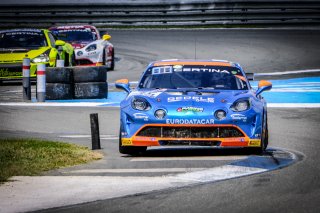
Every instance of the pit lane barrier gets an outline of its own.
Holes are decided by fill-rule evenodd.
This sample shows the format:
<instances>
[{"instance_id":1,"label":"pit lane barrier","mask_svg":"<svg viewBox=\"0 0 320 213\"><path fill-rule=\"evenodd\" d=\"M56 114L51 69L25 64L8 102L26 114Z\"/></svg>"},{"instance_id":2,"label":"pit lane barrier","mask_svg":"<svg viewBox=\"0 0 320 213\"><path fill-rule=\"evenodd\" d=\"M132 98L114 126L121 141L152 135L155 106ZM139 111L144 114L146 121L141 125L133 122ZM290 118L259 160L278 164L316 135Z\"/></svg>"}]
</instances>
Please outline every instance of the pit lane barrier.
<instances>
[{"instance_id":1,"label":"pit lane barrier","mask_svg":"<svg viewBox=\"0 0 320 213\"><path fill-rule=\"evenodd\" d=\"M319 26L320 22L320 1L318 0L220 0L158 0L154 1L140 0L133 1L127 0L120 0L116 1L110 0L86 0L80 1L72 0L60 2L46 0L42 1L31 0L27 1L13 1L7 2L0 2L0 28L31 27L42 27L47 28L55 25L76 24L91 24L101 28L131 26L181 26L240 25L281 25L297 26L314 25Z\"/></svg>"}]
</instances>

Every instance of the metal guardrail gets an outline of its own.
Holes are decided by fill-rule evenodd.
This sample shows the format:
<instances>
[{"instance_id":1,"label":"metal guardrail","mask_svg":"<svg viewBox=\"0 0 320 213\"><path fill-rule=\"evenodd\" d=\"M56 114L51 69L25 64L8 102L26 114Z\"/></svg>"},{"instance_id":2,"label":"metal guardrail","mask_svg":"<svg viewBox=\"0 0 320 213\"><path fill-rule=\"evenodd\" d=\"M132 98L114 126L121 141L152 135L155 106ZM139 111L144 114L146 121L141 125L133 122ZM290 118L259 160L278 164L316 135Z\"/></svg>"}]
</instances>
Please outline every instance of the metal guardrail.
<instances>
[{"instance_id":1,"label":"metal guardrail","mask_svg":"<svg viewBox=\"0 0 320 213\"><path fill-rule=\"evenodd\" d=\"M57 3L51 4L4 4L0 6L0 28L30 27L40 27L47 28L54 25L77 24L92 24L98 27L133 26L185 26L228 25L269 24L287 24L302 25L307 24L320 25L320 0L306 0L302 1L288 0L252 0L248 1L240 0L226 0L178 1L157 1L153 2L149 1L144 3L132 1L115 2L106 0L105 2L98 1L89 3L83 2L77 5Z\"/></svg>"}]
</instances>

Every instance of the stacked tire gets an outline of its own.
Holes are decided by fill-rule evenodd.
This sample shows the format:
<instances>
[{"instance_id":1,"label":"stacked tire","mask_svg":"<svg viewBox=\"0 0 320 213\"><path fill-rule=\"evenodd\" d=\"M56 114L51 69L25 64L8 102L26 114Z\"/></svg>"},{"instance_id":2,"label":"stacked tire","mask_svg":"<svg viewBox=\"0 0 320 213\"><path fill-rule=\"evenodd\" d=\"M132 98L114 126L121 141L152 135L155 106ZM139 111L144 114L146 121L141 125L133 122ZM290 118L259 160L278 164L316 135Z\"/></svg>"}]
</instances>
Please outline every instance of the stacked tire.
<instances>
[{"instance_id":1,"label":"stacked tire","mask_svg":"<svg viewBox=\"0 0 320 213\"><path fill-rule=\"evenodd\" d=\"M71 68L59 67L50 67L46 68L46 100L58 100L73 99L74 93L73 83L72 70Z\"/></svg>"},{"instance_id":2,"label":"stacked tire","mask_svg":"<svg viewBox=\"0 0 320 213\"><path fill-rule=\"evenodd\" d=\"M107 72L107 68L105 66L101 66L93 67L87 66L89 67L74 67L73 70L74 92L74 98L77 99L90 99L107 98L108 96Z\"/></svg>"},{"instance_id":3,"label":"stacked tire","mask_svg":"<svg viewBox=\"0 0 320 213\"><path fill-rule=\"evenodd\" d=\"M55 100L78 99L93 99L108 98L107 70L106 66L93 67L92 65L87 67L61 67L47 68L46 73L46 100Z\"/></svg>"}]
</instances>

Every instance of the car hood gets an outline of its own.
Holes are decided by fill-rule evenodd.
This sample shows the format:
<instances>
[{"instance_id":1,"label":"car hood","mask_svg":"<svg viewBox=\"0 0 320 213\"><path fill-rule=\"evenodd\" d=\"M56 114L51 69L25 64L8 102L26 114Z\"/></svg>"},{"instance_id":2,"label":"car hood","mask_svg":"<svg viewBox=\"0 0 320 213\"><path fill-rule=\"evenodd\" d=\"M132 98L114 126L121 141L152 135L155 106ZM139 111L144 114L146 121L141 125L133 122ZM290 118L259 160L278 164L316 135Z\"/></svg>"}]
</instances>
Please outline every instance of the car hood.
<instances>
[{"instance_id":1,"label":"car hood","mask_svg":"<svg viewBox=\"0 0 320 213\"><path fill-rule=\"evenodd\" d=\"M211 90L201 90L185 89L181 90L159 89L154 90L144 90L134 91L127 97L130 99L137 97L142 97L146 99L151 105L157 108L164 108L169 111L173 110L178 112L180 110L186 112L191 111L189 112L205 111L211 113L218 108L229 108L237 99L246 97L250 97L250 93L246 90L242 91L228 90L223 91Z\"/></svg>"},{"instance_id":2,"label":"car hood","mask_svg":"<svg viewBox=\"0 0 320 213\"><path fill-rule=\"evenodd\" d=\"M73 47L75 49L79 49L84 47L88 44L92 42L90 41L71 41L73 42L69 42Z\"/></svg>"},{"instance_id":3,"label":"car hood","mask_svg":"<svg viewBox=\"0 0 320 213\"><path fill-rule=\"evenodd\" d=\"M3 49L5 48L0 49L0 62L4 62L2 63L9 62L13 62L22 61L26 56L26 55L31 59L35 58L49 49L51 48L49 47L40 47L42 48L32 49L15 48L13 49Z\"/></svg>"}]
</instances>

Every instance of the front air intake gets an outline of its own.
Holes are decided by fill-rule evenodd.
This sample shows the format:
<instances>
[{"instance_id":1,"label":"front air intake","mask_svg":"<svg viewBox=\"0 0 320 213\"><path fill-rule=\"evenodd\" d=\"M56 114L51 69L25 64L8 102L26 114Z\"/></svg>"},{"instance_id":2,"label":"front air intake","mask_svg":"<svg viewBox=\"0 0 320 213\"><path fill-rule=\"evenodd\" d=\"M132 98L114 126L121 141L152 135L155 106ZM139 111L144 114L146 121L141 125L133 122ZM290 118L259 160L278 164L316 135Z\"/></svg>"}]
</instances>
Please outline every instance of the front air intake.
<instances>
[{"instance_id":1,"label":"front air intake","mask_svg":"<svg viewBox=\"0 0 320 213\"><path fill-rule=\"evenodd\" d=\"M233 126L211 126L213 127L195 126L190 127L184 126L146 126L138 132L136 136L152 137L165 138L225 138L240 137L244 137L244 134L237 128Z\"/></svg>"}]
</instances>

